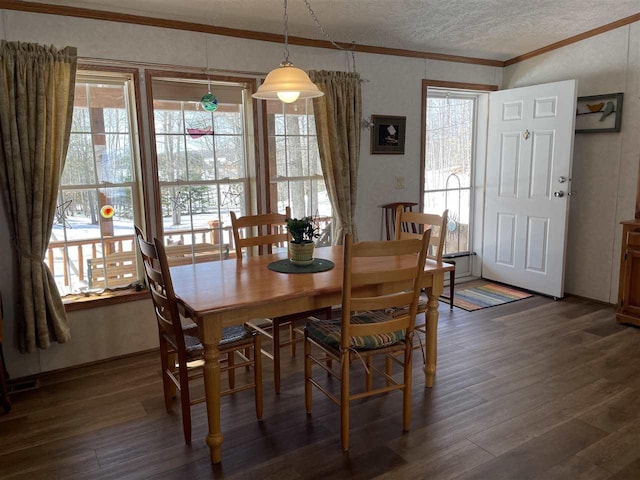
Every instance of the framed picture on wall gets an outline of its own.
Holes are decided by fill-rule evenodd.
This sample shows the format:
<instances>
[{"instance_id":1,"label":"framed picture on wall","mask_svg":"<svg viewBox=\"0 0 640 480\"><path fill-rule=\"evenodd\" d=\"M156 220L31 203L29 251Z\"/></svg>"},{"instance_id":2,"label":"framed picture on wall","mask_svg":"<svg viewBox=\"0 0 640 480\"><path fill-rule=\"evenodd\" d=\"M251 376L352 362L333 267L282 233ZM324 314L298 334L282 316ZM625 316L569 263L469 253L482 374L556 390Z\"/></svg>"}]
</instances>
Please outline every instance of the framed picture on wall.
<instances>
[{"instance_id":1,"label":"framed picture on wall","mask_svg":"<svg viewBox=\"0 0 640 480\"><path fill-rule=\"evenodd\" d=\"M623 97L623 93L606 94L590 96L578 97L577 101L577 105L575 129L575 133L595 133L620 132L621 128Z\"/></svg>"},{"instance_id":2,"label":"framed picture on wall","mask_svg":"<svg viewBox=\"0 0 640 480\"><path fill-rule=\"evenodd\" d=\"M393 116L371 115L371 154L404 154L406 123L406 116Z\"/></svg>"}]
</instances>

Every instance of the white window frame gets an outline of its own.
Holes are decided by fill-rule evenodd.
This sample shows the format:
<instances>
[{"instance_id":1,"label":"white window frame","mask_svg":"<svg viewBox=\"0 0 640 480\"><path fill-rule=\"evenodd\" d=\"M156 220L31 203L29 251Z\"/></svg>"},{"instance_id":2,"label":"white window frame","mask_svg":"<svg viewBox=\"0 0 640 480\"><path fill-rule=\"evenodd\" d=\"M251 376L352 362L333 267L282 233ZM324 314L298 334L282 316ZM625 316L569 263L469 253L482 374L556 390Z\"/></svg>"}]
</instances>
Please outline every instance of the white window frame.
<instances>
[{"instance_id":1,"label":"white window frame","mask_svg":"<svg viewBox=\"0 0 640 480\"><path fill-rule=\"evenodd\" d=\"M462 251L454 252L447 252L445 248L445 257L454 258L471 254L474 250L473 242L475 237L474 232L475 224L474 220L475 204L475 191L476 187L475 182L478 139L479 101L483 93L479 91L460 90L448 88L430 87L426 88L425 103L425 131L423 132L425 145L424 162L424 175L422 179L422 185L421 204L423 204L425 195L429 193L445 193L445 208L449 208L446 202L447 196L447 192L456 192L469 191L469 202L468 209L469 227L467 243L467 249ZM454 98L471 99L474 101L472 141L471 145L470 166L470 181L468 186L456 188L426 189L427 164L426 159L428 145L426 137L427 133L428 100L435 97L440 98ZM466 272L456 272L459 273L468 273Z\"/></svg>"},{"instance_id":2,"label":"white window frame","mask_svg":"<svg viewBox=\"0 0 640 480\"><path fill-rule=\"evenodd\" d=\"M130 188L132 193L134 224L138 224L143 217L144 207L144 198L142 194L140 145L137 119L135 77L132 73L102 70L85 70L79 69L76 74L76 83L117 85L126 90L125 105L128 115L128 133L132 164L132 181L119 183L100 182L97 167L95 147L92 140L92 153L96 182L88 184L63 185L61 180L57 193L58 202L65 191L94 191L98 193L103 188ZM118 289L128 289L140 281L142 275L135 260L134 234L122 238L114 237L110 242L119 245L121 250L134 252L132 268L135 272L126 286L120 283L110 286L108 277L95 288L80 285L85 277L89 282L90 266L84 264L77 270L84 273L83 278L79 280L76 289L72 284L73 276L70 272L74 269L69 251L72 245L82 249L82 243L99 243L101 252L98 254L104 259L107 241L100 230L98 242L78 240L68 240L67 226L63 224L64 240L49 241L48 251L45 260L55 277L56 266L59 262L56 258L56 251L62 249L63 286L56 282L66 302L73 302L78 294L82 296L101 293L114 287ZM83 254L75 256L79 263L89 260ZM84 134L95 135L91 127L89 132L74 131L70 134ZM87 109L91 110L91 99L87 91ZM97 134L107 134L110 132L101 132ZM68 286L72 287L66 292Z\"/></svg>"},{"instance_id":3,"label":"white window frame","mask_svg":"<svg viewBox=\"0 0 640 480\"><path fill-rule=\"evenodd\" d=\"M243 139L244 176L232 179L224 178L218 178L206 180L188 180L188 173L189 163L187 158L187 179L170 181L160 180L156 146L158 138L164 136L182 136L186 155L188 132L157 132L156 128L150 129L150 140L153 145L154 156L153 160L156 164L156 176L155 180L157 187L157 204L159 236L164 239L165 243L176 241L191 245L203 243L207 240L205 233L199 232L194 228L192 215L190 215L190 229L180 230L172 234L171 229L165 229L162 212L162 192L164 188L171 187L185 188L201 186L215 186L217 191L217 210L215 217L219 223L218 231L211 230L213 236L218 238L221 245L224 244L217 259L225 259L227 254L235 251L230 223L223 225L221 213L222 203L221 187L231 184L242 184L244 193L243 203L246 211L242 214L249 214L255 212L255 169L251 162L255 160L255 154L252 150L254 137L253 112L253 103L248 85L244 83L195 78L186 75L183 77L178 72L174 76L168 77L153 74L147 81L157 80L162 81L182 82L193 85L202 85L203 96L208 87L215 94L216 85L242 89L242 134L219 134L222 135L237 136ZM154 99L152 96L148 101L150 106L149 113L152 118L155 116ZM181 105L182 124L186 127L184 109L184 105ZM191 255L191 262L198 261L195 249ZM214 133L213 151L215 160L215 131ZM217 176L217 162L214 167ZM229 251L224 250L229 245Z\"/></svg>"},{"instance_id":4,"label":"white window frame","mask_svg":"<svg viewBox=\"0 0 640 480\"><path fill-rule=\"evenodd\" d=\"M310 126L307 123L307 131L303 134L290 135L287 129L287 122L283 120L284 133L280 134L276 133L275 119L277 115L285 116L287 105L277 100L265 102L265 109L269 109L269 106L280 107L282 113L273 115L274 125L268 125L272 118L265 112L265 116L266 132L273 132L268 134L267 145L273 140L275 148L275 138L284 138L285 149L283 153L285 156L285 175L269 175L269 169L271 165L275 166L274 170L277 172L277 159L271 155L271 150L268 146L269 152L269 163L266 174L268 178L267 187L269 192L272 185L275 185L287 184L288 198L291 199L291 184L295 182L302 182L309 181L311 191L309 205L305 205L305 216L317 217L318 205L313 203L315 196L313 195L315 182L320 182L325 183L323 173L317 173L312 175L294 176L289 176L288 144L289 138L293 136L300 137L305 137L307 141L307 149L306 156L307 168L310 172L310 138L317 138L316 132L311 130ZM308 113L310 104L312 107L312 99L305 99L305 114L308 118L313 116ZM293 209L291 214L295 216L294 207L287 202L277 199L278 204L283 202L283 206L289 206ZM323 217L323 223L330 222L333 216L333 209L328 217ZM269 202L272 207L273 203L273 199L269 198ZM330 242L333 235L331 234L328 240ZM315 144L317 147L317 139ZM320 241L328 241L320 239Z\"/></svg>"}]
</instances>

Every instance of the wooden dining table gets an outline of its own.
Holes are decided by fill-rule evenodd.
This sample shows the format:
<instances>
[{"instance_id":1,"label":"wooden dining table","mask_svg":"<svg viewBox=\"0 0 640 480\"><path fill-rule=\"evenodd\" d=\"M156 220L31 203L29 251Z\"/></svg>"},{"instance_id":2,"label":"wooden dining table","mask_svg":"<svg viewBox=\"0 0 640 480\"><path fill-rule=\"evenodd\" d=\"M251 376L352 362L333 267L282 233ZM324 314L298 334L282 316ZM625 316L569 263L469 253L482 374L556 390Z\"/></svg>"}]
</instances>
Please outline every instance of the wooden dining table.
<instances>
[{"instance_id":1,"label":"wooden dining table","mask_svg":"<svg viewBox=\"0 0 640 480\"><path fill-rule=\"evenodd\" d=\"M269 270L267 264L287 257L286 252L245 258L239 263L234 259L173 267L171 273L175 292L183 313L198 324L200 337L204 347L204 376L208 429L206 442L210 449L212 463L220 463L224 436L221 430L220 393L221 389L219 344L223 327L242 324L255 318L270 318L308 311L340 304L343 272L343 248L339 246L316 248L314 257L332 260L336 266L328 271L316 273L292 274L279 273ZM428 296L426 319L426 364L424 368L426 388L433 386L436 369L437 347L438 299L443 290L444 275L455 267L446 263L427 260L423 277L423 286ZM398 256L396 263L402 267L402 259ZM385 288L384 284L375 288Z\"/></svg>"}]
</instances>

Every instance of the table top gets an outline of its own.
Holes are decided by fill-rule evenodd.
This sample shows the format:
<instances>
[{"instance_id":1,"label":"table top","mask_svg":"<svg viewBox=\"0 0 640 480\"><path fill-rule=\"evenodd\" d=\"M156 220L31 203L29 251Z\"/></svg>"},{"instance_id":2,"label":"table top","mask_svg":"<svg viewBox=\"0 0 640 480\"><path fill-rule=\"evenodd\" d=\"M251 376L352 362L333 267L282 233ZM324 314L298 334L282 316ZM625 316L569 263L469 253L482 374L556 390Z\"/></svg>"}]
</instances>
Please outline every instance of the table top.
<instances>
[{"instance_id":1,"label":"table top","mask_svg":"<svg viewBox=\"0 0 640 480\"><path fill-rule=\"evenodd\" d=\"M233 310L247 306L269 303L309 296L335 293L341 291L343 271L343 248L339 246L315 248L314 256L335 262L335 268L324 272L300 274L288 274L271 271L266 267L270 262L286 258L287 252L244 258L240 264L234 259L185 265L171 268L171 275L176 295L188 311L195 316L199 316ZM454 266L446 263L427 260L425 272L444 272L452 270ZM393 261L399 266L407 266L411 260L395 256ZM375 268L376 262L369 259L365 267Z\"/></svg>"}]
</instances>

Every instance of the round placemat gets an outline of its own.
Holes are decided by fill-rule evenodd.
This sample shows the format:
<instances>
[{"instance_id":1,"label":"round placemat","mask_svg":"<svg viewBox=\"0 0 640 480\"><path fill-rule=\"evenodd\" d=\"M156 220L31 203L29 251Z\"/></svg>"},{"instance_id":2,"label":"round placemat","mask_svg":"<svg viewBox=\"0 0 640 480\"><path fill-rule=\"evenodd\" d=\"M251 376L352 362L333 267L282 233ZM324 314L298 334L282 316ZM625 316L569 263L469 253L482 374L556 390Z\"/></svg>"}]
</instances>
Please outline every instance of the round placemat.
<instances>
[{"instance_id":1,"label":"round placemat","mask_svg":"<svg viewBox=\"0 0 640 480\"><path fill-rule=\"evenodd\" d=\"M273 271L281 273L314 273L326 271L331 269L335 266L334 262L326 259L314 258L312 263L310 265L300 266L293 263L288 259L276 261L268 264L268 268Z\"/></svg>"}]
</instances>

